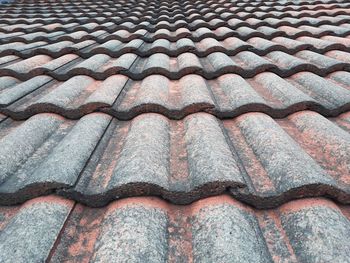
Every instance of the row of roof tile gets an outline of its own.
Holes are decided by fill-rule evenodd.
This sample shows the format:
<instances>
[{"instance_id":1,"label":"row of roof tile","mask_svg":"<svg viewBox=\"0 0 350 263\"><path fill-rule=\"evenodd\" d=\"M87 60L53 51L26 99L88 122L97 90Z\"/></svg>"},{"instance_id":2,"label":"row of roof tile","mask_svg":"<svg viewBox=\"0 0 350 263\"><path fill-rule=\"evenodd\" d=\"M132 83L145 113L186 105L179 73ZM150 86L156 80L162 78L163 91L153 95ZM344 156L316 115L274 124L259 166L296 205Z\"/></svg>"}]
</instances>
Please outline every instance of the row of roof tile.
<instances>
[{"instance_id":1,"label":"row of roof tile","mask_svg":"<svg viewBox=\"0 0 350 263\"><path fill-rule=\"evenodd\" d=\"M187 15L191 12L199 12L205 14L208 10L218 12L225 10L235 13L245 11L254 15L261 15L268 12L277 11L285 12L288 11L299 11L308 10L312 14L314 10L325 9L333 9L337 7L347 5L346 1L333 0L329 1L313 1L311 5L308 1L291 3L287 1L274 1L268 2L264 1L248 2L231 1L227 0L225 1L186 1L182 2L166 1L113 1L109 2L105 1L101 2L80 1L79 3L66 2L58 3L48 3L33 1L33 3L23 2L18 4L4 5L0 12L5 14L10 11L18 15L28 15L54 14L58 14L62 13L68 15L75 16L77 12L86 13L124 12L133 13L141 11L145 11L150 13L154 13L169 12L167 13L181 12Z\"/></svg>"},{"instance_id":2,"label":"row of roof tile","mask_svg":"<svg viewBox=\"0 0 350 263\"><path fill-rule=\"evenodd\" d=\"M99 43L104 43L111 40L118 40L122 42L129 42L136 39L146 42L153 42L159 39L162 39L174 42L183 39L188 39L195 42L198 42L206 38L213 38L219 41L223 41L230 37L234 37L238 38L242 41L246 41L254 37L258 37L270 40L279 37L294 39L305 36L316 38L328 36L341 37L346 41L348 39L350 30L349 24L343 24L339 26L329 25L324 25L320 27L302 26L298 28L287 26L282 26L277 28L262 26L255 29L247 27L241 27L235 30L225 27L220 27L215 30L211 30L205 27L200 28L192 32L185 28L180 28L175 31L170 31L166 29L159 29L154 33L150 33L145 29L141 29L134 32L130 32L126 30L120 30L110 33L104 30L100 30L89 32L82 30L70 33L62 31L55 31L50 33L38 32L26 34L22 32L6 33L0 33L0 44L6 44L16 42L21 42L30 43L38 41L44 41L51 44L60 41L70 41L77 43L87 40L93 40Z\"/></svg>"},{"instance_id":3,"label":"row of roof tile","mask_svg":"<svg viewBox=\"0 0 350 263\"><path fill-rule=\"evenodd\" d=\"M104 208L90 208L56 197L36 198L18 207L0 207L0 250L2 254L2 262L21 262L25 261L40 262L197 262L279 262L283 261L294 262L325 262L344 263L349 262L350 240L350 212L349 207L338 206L330 201L323 199L309 199L290 202L277 209L260 211L252 209L226 196L205 199L188 206L175 206L154 198L132 198L112 203Z\"/></svg>"},{"instance_id":4,"label":"row of roof tile","mask_svg":"<svg viewBox=\"0 0 350 263\"><path fill-rule=\"evenodd\" d=\"M88 58L97 54L105 54L116 58L126 53L133 53L141 57L147 57L157 53L163 53L169 56L178 56L189 51L199 57L205 57L216 52L221 52L227 55L233 56L243 51L249 51L261 56L263 56L273 51L281 51L288 54L294 54L303 50L309 50L318 53L323 53L334 50L350 52L350 37L346 38L327 35L319 38L304 36L293 39L285 37L276 37L269 40L259 37L254 37L247 40L243 41L236 37L229 37L222 41L219 41L214 38L206 38L198 42L194 42L188 38L181 38L175 42L171 42L166 39L156 39L153 43L148 43L141 39L134 39L129 42L125 43L118 40L110 40L103 43L99 43L93 40L87 40L76 43L72 41L58 41L52 44L44 41L34 41L30 43L18 42L11 42L7 44L0 45L0 56L15 55L21 58L29 58L38 55L48 55L54 58L57 58L67 54L75 54L83 58Z\"/></svg>"},{"instance_id":5,"label":"row of roof tile","mask_svg":"<svg viewBox=\"0 0 350 263\"><path fill-rule=\"evenodd\" d=\"M340 71L331 74L324 78L308 72L301 72L284 79L273 73L263 72L253 78L245 79L235 74L225 74L213 80L206 80L198 75L187 75L177 80L173 81L161 75L151 75L140 81L134 81L123 75L114 75L103 81L97 81L90 77L81 75L73 77L66 81L60 82L48 76L38 76L23 82L11 77L0 77L0 112L16 119L25 119L37 113L57 113L68 118L78 118L95 111L102 111L123 120L129 120L143 113L159 113L173 119L179 119L196 112L208 112L220 118L232 118L244 113L255 111L263 112L274 117L284 117L292 113L306 109L317 111L325 116L335 116L350 110L350 72Z\"/></svg>"},{"instance_id":6,"label":"row of roof tile","mask_svg":"<svg viewBox=\"0 0 350 263\"><path fill-rule=\"evenodd\" d=\"M254 77L262 72L272 72L282 77L288 77L302 71L306 71L314 73L320 76L325 76L333 72L342 70L350 71L350 53L336 50L327 52L324 55L307 50L303 50L292 55L279 51L273 51L264 56L259 56L252 52L248 51L244 51L240 52L234 56L229 56L222 52L214 52L203 58L199 57L192 53L183 53L177 57L170 57L162 53L156 53L146 58L138 56L132 53L126 53L117 58L112 58L105 54L98 54L86 59L81 58L77 55L73 54L64 55L56 59L46 55L39 55L31 57L27 59L22 59L14 55L5 56L0 58L0 76L10 76L22 80L26 80L41 75L47 75L59 80L67 80L78 75L86 75L99 80L103 80L115 74L121 74L135 80L141 80L148 76L155 74L160 74L172 80L176 80L190 74L196 74L208 79L212 79L228 73L234 73L246 78Z\"/></svg>"},{"instance_id":7,"label":"row of roof tile","mask_svg":"<svg viewBox=\"0 0 350 263\"><path fill-rule=\"evenodd\" d=\"M79 18L79 22L67 22L69 21L52 22L52 19L34 23L30 20L31 24L21 23L16 20L16 24L5 22L0 24L1 27L0 32L5 33L21 32L25 33L44 32L48 33L54 30L61 30L68 33L83 30L90 32L101 30L105 30L108 32L112 32L123 29L130 32L134 32L141 29L145 29L149 32L155 32L160 29L166 29L172 31L174 31L180 28L185 28L191 31L194 31L202 27L205 27L211 30L214 30L220 27L226 27L235 30L241 27L248 27L254 29L263 26L277 27L288 26L298 27L303 26L325 27L329 24L338 25L349 23L350 19L349 13L341 9L341 11L333 10L335 13L328 15L324 15L317 18L309 17L304 17L299 19L292 17L286 17L281 19L271 18L260 19L250 18L246 20L243 20L235 18L227 18L223 19L215 18L208 19L208 21L198 18L190 22L179 18L174 22L161 21L155 24L148 21L138 21L139 19L128 18L129 21L124 21L124 19L111 19L104 21L98 20L94 18L95 21L85 21Z\"/></svg>"},{"instance_id":8,"label":"row of roof tile","mask_svg":"<svg viewBox=\"0 0 350 263\"><path fill-rule=\"evenodd\" d=\"M7 205L21 202L52 191L91 206L102 206L116 198L139 195L157 195L176 203L188 203L203 197L222 193L228 190L237 198L257 207L273 207L289 200L307 196L330 196L340 202L350 203L350 183L349 179L350 167L350 114L346 113L334 119L327 119L314 112L303 111L294 114L285 119L275 120L265 114L257 113L247 113L233 120L220 121L211 115L203 113L191 115L180 121L172 121L159 114L146 114L138 116L131 121L119 121L101 113L87 115L77 121L64 119L54 114L38 114L23 122L6 119L0 123L0 170L4 171L0 178L0 202Z\"/></svg>"},{"instance_id":9,"label":"row of roof tile","mask_svg":"<svg viewBox=\"0 0 350 263\"><path fill-rule=\"evenodd\" d=\"M65 16L61 12L43 16L38 15L32 16L28 16L22 12L20 16L8 17L10 11L6 10L6 13L1 15L0 22L6 25L14 25L21 22L27 26L31 23L40 23L47 25L54 22L63 25L69 23L77 23L81 24L94 22L103 23L112 22L119 25L130 21L135 28L136 24L156 26L155 25L161 26L162 24L170 26L170 25L184 22L190 23L194 22L196 24L206 22L211 22L211 20L222 21L228 23L232 26L243 25L255 27L262 23L269 23L272 25L280 25L280 19L283 24L299 26L305 24L309 24L315 26L325 24L324 19L328 22L338 22L338 20L331 18L335 16L344 16L344 19L350 13L345 10L350 4L344 4L340 6L334 6L334 11L329 11L329 8L324 8L311 13L307 12L291 12L285 11L281 12L271 11L264 13L233 12L228 9L219 9L214 12L193 10L186 15L181 12L174 14L151 14L142 16L145 11L121 12L105 12L92 15L84 13L79 16L74 15L70 16Z\"/></svg>"}]
</instances>

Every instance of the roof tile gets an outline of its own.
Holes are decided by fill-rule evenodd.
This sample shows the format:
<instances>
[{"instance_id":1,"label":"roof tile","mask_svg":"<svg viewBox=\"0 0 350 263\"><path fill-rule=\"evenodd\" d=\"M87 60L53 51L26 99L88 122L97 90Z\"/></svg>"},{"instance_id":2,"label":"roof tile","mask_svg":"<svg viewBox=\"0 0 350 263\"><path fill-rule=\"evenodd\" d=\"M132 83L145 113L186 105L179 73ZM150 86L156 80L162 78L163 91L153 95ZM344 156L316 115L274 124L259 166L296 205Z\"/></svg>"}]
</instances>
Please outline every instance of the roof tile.
<instances>
[{"instance_id":1,"label":"roof tile","mask_svg":"<svg viewBox=\"0 0 350 263\"><path fill-rule=\"evenodd\" d=\"M43 261L49 257L50 251L53 246L65 222L68 218L69 213L73 207L73 202L56 197L45 197L32 200L17 208L3 207L0 208L1 219L0 230L1 228L0 239L0 245L1 257L3 262L38 261Z\"/></svg>"}]
</instances>

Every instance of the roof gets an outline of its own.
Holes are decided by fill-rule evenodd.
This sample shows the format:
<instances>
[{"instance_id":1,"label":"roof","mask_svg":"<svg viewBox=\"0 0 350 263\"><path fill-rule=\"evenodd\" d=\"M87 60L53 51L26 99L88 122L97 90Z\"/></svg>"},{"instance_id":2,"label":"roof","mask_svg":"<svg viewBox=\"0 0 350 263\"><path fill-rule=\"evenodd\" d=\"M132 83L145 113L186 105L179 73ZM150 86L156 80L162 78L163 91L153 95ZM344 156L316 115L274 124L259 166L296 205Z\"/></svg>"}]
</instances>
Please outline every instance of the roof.
<instances>
[{"instance_id":1,"label":"roof","mask_svg":"<svg viewBox=\"0 0 350 263\"><path fill-rule=\"evenodd\" d=\"M0 9L0 262L334 262L350 262L350 6L347 1L201 1L124 1L100 0L96 1L34 1L3 3Z\"/></svg>"}]
</instances>

